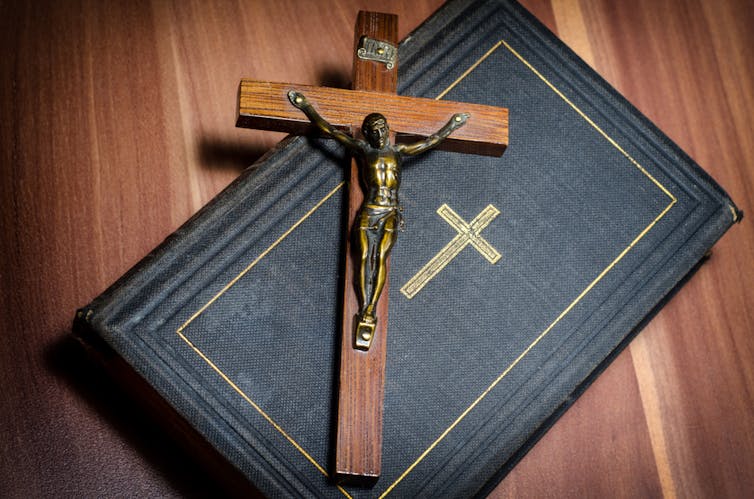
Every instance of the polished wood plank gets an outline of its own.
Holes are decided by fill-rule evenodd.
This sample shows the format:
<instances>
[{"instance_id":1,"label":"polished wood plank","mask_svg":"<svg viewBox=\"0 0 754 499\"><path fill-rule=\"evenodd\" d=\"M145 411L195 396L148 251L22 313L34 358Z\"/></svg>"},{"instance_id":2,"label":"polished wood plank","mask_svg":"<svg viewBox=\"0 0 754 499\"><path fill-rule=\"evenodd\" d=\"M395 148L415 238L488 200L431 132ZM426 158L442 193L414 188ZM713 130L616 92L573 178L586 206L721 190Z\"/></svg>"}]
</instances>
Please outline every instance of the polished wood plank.
<instances>
[{"instance_id":1,"label":"polished wood plank","mask_svg":"<svg viewBox=\"0 0 754 499\"><path fill-rule=\"evenodd\" d=\"M402 38L438 6L439 1L330 1L325 9L310 1L202 2L97 2L72 0L65 2L5 2L0 9L0 159L0 275L4 340L0 345L0 496L187 496L214 493L216 485L169 441L67 342L73 310L98 294L283 136L275 133L235 129L237 82L243 77L339 87L349 86L353 20L360 9L398 13ZM528 454L492 494L496 497L674 497L747 497L754 488L754 292L754 231L747 217L716 245L711 259ZM524 5L560 36L719 181L745 212L754 205L754 86L750 50L754 45L754 12L747 0L523 1ZM317 34L317 51L308 41Z\"/></svg>"},{"instance_id":2,"label":"polished wood plank","mask_svg":"<svg viewBox=\"0 0 754 499\"><path fill-rule=\"evenodd\" d=\"M577 497L627 496L632 497L747 497L754 488L754 469L749 456L754 455L754 395L752 391L754 348L754 295L748 283L754 282L754 232L748 217L715 246L712 257L633 342L496 489L494 497L546 496ZM744 53L754 45L754 17L747 1L710 2L686 0L640 1L635 2L569 1L552 2L553 19L547 25L720 182L744 212L751 210L754 184L754 131L750 117L754 107L754 79Z\"/></svg>"},{"instance_id":3,"label":"polished wood plank","mask_svg":"<svg viewBox=\"0 0 754 499\"><path fill-rule=\"evenodd\" d=\"M127 399L120 388L103 377L69 340L72 313L114 281L284 135L235 129L237 83L246 75L319 85L346 86L350 79L354 20L359 10L375 7L372 1L330 1L325 9L313 1L237 2L94 2L73 0L68 2L4 3L0 10L0 97L2 174L0 178L1 317L5 340L0 347L0 496L23 497L66 496L121 496L165 497L212 494L217 487ZM399 39L404 37L438 6L438 2L380 2L379 9L400 15ZM311 32L319 35L321 49L310 49Z\"/></svg>"},{"instance_id":4,"label":"polished wood plank","mask_svg":"<svg viewBox=\"0 0 754 499\"><path fill-rule=\"evenodd\" d=\"M390 282L386 279L384 292L377 303L375 312L377 319L367 350L355 349L355 334L359 303L357 295L358 249L351 248L355 239L352 235L345 240L345 258L343 271L342 308L340 338L338 392L334 476L339 484L373 486L381 475L385 371L387 351L388 293ZM357 15L352 56L353 90L379 92L386 95L397 93L399 64L391 68L355 57L355 51L362 36L397 44L399 20L395 14L362 11ZM351 157L349 173L347 229L355 227L356 217L365 197L359 177L360 166L356 158ZM356 137L362 137L358 120L351 123L350 133ZM390 259L386 258L385 265L389 274ZM395 133L390 131L390 139L395 140Z\"/></svg>"},{"instance_id":5,"label":"polished wood plank","mask_svg":"<svg viewBox=\"0 0 754 499\"><path fill-rule=\"evenodd\" d=\"M391 131L405 138L400 142L406 142L406 135L412 139L425 138L438 131L456 113L470 113L469 120L436 148L461 152L501 156L508 143L508 110L501 107L416 97L400 96L393 94L286 83L277 83L245 79L240 82L239 99L238 126L242 127L302 134L311 131L310 123L303 113L292 105L286 96L289 90L302 92L322 116L336 128L347 130L354 126L360 128L364 117L371 112L379 112L386 117Z\"/></svg>"}]
</instances>

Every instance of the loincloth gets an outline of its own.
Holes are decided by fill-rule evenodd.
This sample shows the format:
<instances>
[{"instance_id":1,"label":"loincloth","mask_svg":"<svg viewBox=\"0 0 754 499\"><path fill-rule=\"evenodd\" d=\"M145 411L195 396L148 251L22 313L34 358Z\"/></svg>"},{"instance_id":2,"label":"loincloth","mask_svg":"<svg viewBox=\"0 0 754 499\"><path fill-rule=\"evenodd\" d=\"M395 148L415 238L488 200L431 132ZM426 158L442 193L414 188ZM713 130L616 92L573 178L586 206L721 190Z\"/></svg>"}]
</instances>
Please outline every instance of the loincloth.
<instances>
[{"instance_id":1,"label":"loincloth","mask_svg":"<svg viewBox=\"0 0 754 499\"><path fill-rule=\"evenodd\" d=\"M402 212L403 212L402 206L383 206L367 204L362 207L359 216L359 223L358 225L360 230L378 231L395 232L396 228L403 232L405 224Z\"/></svg>"}]
</instances>

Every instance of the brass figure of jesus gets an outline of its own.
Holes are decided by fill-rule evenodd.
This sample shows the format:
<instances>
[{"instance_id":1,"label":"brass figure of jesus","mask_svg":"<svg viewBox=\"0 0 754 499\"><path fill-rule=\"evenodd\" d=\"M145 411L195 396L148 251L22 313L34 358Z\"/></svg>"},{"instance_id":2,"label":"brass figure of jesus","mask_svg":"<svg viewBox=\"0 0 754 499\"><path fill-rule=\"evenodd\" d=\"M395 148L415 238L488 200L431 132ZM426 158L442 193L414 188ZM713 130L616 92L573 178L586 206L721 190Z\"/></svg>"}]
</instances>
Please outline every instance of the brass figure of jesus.
<instances>
[{"instance_id":1,"label":"brass figure of jesus","mask_svg":"<svg viewBox=\"0 0 754 499\"><path fill-rule=\"evenodd\" d=\"M375 312L377 303L386 281L387 273L387 258L403 225L402 210L398 195L402 162L405 156L414 156L429 150L436 146L467 121L469 114L465 113L456 114L439 130L424 140L409 144L391 144L387 120L382 114L372 113L365 117L362 126L362 133L366 140L355 138L337 129L319 115L303 94L290 90L288 97L292 104L303 112L320 131L344 145L357 157L361 167L361 176L365 189L365 198L356 219L354 240L358 242L360 253L358 286L360 305L356 335L355 348L366 349L373 334L377 319Z\"/></svg>"}]
</instances>

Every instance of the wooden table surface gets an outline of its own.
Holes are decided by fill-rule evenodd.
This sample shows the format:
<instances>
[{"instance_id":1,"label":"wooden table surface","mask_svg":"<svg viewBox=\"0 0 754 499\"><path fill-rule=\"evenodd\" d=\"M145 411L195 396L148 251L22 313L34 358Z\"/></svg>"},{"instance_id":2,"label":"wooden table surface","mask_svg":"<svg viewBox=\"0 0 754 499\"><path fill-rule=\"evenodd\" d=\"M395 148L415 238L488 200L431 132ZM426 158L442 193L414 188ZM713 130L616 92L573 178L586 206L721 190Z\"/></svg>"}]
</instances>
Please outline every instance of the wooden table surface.
<instances>
[{"instance_id":1,"label":"wooden table surface","mask_svg":"<svg viewBox=\"0 0 754 499\"><path fill-rule=\"evenodd\" d=\"M0 4L0 166L0 279L2 283L0 362L0 497L192 496L212 493L217 486L143 415L113 382L101 375L69 337L73 311L93 298L202 206L281 137L275 134L234 129L234 102L240 77L340 86L349 83L353 21L359 8L398 13L402 38L435 10L440 1L332 1L326 5L304 1L75 1L4 2ZM751 220L745 219L716 245L712 258L617 359L495 490L493 497L742 497L754 494L754 233ZM749 0L580 0L525 0L524 4L719 181L745 212L754 202L754 4Z\"/></svg>"}]
</instances>

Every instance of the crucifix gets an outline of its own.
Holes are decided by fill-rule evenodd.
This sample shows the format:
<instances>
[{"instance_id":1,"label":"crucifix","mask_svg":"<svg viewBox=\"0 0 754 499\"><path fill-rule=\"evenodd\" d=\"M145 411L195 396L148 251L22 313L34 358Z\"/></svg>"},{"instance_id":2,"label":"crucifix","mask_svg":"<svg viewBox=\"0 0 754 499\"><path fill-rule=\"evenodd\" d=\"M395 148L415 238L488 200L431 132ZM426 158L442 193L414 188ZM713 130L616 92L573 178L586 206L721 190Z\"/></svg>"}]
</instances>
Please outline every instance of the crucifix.
<instances>
[{"instance_id":1,"label":"crucifix","mask_svg":"<svg viewBox=\"0 0 754 499\"><path fill-rule=\"evenodd\" d=\"M302 134L314 129L336 139L354 153L349 176L348 226L352 234L346 240L336 445L334 477L338 483L373 485L379 477L381 464L382 416L387 329L388 256L402 222L398 194L401 160L434 147L461 152L500 156L505 149L508 137L508 111L502 108L397 95L397 15L361 11L356 22L352 90L268 82L245 79L240 83L237 126ZM396 137L410 142L396 144Z\"/></svg>"}]
</instances>

